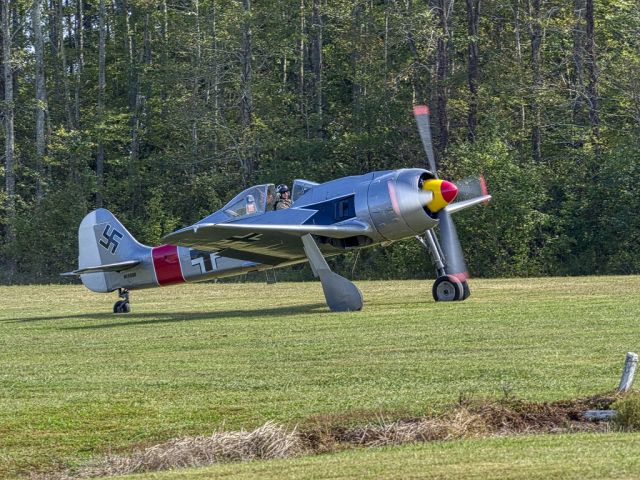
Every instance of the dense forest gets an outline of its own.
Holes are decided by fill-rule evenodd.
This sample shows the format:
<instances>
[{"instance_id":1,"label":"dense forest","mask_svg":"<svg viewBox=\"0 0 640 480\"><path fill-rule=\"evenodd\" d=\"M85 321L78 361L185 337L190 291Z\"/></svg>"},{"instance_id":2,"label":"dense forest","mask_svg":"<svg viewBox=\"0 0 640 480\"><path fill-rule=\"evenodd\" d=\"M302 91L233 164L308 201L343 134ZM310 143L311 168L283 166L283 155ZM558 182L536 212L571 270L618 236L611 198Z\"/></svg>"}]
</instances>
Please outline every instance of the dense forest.
<instances>
[{"instance_id":1,"label":"dense forest","mask_svg":"<svg viewBox=\"0 0 640 480\"><path fill-rule=\"evenodd\" d=\"M0 282L56 281L58 273L76 268L78 223L87 212L97 207L110 208L142 243L154 244L164 235L215 210L245 186L258 183L290 183L296 177L319 182L374 170L427 166L412 115L412 104L430 104L436 154L441 176L455 180L483 172L493 199L490 205L459 213L455 218L472 274L487 276L635 273L640 272L640 4L635 0L267 0L0 0L2 59L0 86L2 130L0 213ZM415 241L361 252L336 259L333 265L356 278L397 278L422 276L433 271L427 255Z\"/></svg>"}]
</instances>

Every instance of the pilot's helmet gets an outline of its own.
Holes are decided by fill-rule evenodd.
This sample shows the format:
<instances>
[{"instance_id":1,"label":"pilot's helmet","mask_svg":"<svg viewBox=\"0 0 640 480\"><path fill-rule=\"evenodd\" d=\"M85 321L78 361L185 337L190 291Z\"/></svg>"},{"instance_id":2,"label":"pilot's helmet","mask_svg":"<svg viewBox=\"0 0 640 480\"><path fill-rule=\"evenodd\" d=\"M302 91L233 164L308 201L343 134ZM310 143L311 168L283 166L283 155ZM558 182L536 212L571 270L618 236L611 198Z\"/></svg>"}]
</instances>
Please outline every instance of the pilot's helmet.
<instances>
[{"instance_id":1,"label":"pilot's helmet","mask_svg":"<svg viewBox=\"0 0 640 480\"><path fill-rule=\"evenodd\" d=\"M277 186L276 189L279 194L282 194L286 192L289 192L289 189L287 185L285 184L281 184Z\"/></svg>"}]
</instances>

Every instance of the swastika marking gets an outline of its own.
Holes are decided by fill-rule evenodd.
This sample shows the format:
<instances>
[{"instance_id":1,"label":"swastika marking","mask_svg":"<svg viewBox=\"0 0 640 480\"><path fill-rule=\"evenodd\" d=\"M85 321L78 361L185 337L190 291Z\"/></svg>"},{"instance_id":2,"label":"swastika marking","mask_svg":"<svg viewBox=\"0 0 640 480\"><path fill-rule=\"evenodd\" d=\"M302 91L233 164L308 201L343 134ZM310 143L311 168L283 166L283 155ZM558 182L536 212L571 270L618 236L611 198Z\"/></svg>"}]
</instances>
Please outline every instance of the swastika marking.
<instances>
[{"instance_id":1,"label":"swastika marking","mask_svg":"<svg viewBox=\"0 0 640 480\"><path fill-rule=\"evenodd\" d=\"M118 239L123 239L123 234L118 231L114 228L113 229L108 223L102 233L103 238L98 241L100 245L107 250L111 249L111 253L115 254L119 245Z\"/></svg>"}]
</instances>

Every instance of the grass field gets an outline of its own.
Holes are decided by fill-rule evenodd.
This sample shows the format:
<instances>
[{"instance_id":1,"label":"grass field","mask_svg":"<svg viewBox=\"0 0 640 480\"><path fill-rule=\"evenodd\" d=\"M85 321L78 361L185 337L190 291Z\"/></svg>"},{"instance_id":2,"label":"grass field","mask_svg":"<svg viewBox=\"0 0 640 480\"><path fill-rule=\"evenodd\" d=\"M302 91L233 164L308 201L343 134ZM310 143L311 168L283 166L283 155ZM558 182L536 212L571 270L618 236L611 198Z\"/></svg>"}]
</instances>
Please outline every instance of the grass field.
<instances>
[{"instance_id":1,"label":"grass field","mask_svg":"<svg viewBox=\"0 0 640 480\"><path fill-rule=\"evenodd\" d=\"M97 295L75 286L0 287L0 478L82 464L90 457L111 451L122 452L175 437L259 426L270 420L301 428L321 422L356 424L383 416L390 418L444 411L461 396L497 398L506 394L543 402L608 392L616 387L626 352L640 350L640 277L583 277L545 279L473 280L471 299L461 303L437 304L431 299L430 282L357 282L366 297L363 312L328 313L319 283L263 284L208 284L132 292L133 313L117 317L110 313L116 295ZM375 453L344 453L376 464L376 456L396 455L394 448ZM397 449L398 459L422 448L440 448L433 445ZM248 465L224 466L227 472L260 467ZM290 466L323 461L292 459ZM636 462L628 467L640 477L640 468ZM455 448L467 448L474 443L455 442ZM636 434L625 434L638 447ZM605 441L617 443L617 435ZM575 463L567 459L567 470Z\"/></svg>"}]
</instances>

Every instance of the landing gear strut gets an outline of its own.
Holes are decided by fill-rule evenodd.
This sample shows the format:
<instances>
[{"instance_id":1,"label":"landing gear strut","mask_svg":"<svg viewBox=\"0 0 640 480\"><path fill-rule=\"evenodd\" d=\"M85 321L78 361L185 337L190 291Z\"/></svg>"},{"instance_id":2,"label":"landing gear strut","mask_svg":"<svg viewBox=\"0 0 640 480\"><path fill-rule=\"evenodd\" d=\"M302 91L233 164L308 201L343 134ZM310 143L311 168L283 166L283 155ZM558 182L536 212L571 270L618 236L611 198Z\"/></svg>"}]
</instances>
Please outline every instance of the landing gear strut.
<instances>
[{"instance_id":1,"label":"landing gear strut","mask_svg":"<svg viewBox=\"0 0 640 480\"><path fill-rule=\"evenodd\" d=\"M129 291L122 288L118 288L118 295L122 300L117 301L114 305L113 309L113 313L119 314L124 313L128 313L132 310L129 301Z\"/></svg>"},{"instance_id":2,"label":"landing gear strut","mask_svg":"<svg viewBox=\"0 0 640 480\"><path fill-rule=\"evenodd\" d=\"M427 230L423 236L416 236L417 239L431 255L432 260L436 268L437 277L433 285L432 290L433 297L435 301L462 301L467 299L470 295L470 290L466 281L461 281L455 276L446 273L445 258L437 238L431 230Z\"/></svg>"},{"instance_id":3,"label":"landing gear strut","mask_svg":"<svg viewBox=\"0 0 640 480\"><path fill-rule=\"evenodd\" d=\"M318 246L315 240L311 234L307 234L302 237L303 247L308 259L314 275L320 279L327 304L332 311L342 312L349 311L358 311L362 309L363 303L362 293L352 282L341 276L331 271Z\"/></svg>"}]
</instances>

